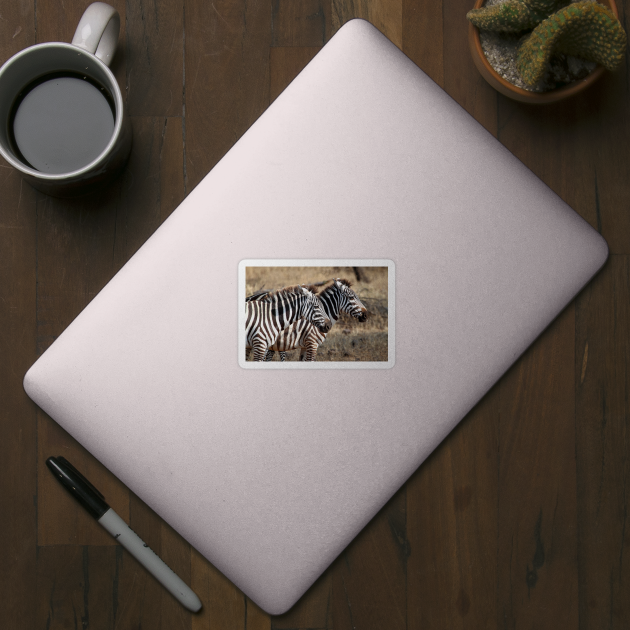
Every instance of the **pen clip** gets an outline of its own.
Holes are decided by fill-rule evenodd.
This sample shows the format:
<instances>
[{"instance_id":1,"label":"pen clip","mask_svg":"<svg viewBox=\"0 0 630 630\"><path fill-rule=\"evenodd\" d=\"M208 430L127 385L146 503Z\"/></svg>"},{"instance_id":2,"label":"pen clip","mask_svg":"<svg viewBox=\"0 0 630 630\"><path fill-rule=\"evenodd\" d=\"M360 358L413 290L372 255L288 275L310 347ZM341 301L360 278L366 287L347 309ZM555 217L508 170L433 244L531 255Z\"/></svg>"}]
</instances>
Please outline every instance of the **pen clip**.
<instances>
[{"instance_id":1,"label":"pen clip","mask_svg":"<svg viewBox=\"0 0 630 630\"><path fill-rule=\"evenodd\" d=\"M56 456L58 457L51 458L69 470L91 490L98 496L102 499L105 500L104 496L88 479L67 460L62 456Z\"/></svg>"}]
</instances>

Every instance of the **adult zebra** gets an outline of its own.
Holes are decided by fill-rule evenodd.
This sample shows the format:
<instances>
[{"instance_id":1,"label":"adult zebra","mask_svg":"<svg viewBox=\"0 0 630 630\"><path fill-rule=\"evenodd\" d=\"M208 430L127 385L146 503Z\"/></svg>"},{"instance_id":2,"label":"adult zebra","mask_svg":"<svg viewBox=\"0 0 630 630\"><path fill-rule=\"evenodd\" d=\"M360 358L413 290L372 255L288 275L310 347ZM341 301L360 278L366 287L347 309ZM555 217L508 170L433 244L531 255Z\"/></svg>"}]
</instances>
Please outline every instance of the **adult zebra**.
<instances>
[{"instance_id":1,"label":"adult zebra","mask_svg":"<svg viewBox=\"0 0 630 630\"><path fill-rule=\"evenodd\" d=\"M326 333L330 328L331 322L324 312L321 302L310 289L297 285L284 288L266 295L264 300L247 300L246 305L246 349L253 349L254 361L263 361L269 348L282 331L296 321L308 321L314 328L322 333Z\"/></svg>"},{"instance_id":2,"label":"adult zebra","mask_svg":"<svg viewBox=\"0 0 630 630\"><path fill-rule=\"evenodd\" d=\"M273 358L274 351L280 351L281 362L286 360L286 352L297 348L301 348L300 361L314 361L318 348L326 338L326 332L319 331L306 320L298 320L280 332L274 344L270 346L264 360L269 361ZM331 322L331 327L336 323L340 316L341 311L346 312L361 322L365 322L367 318L367 310L351 287L351 283L345 279L337 278L328 282L316 295L322 303L324 311ZM260 292L247 299L263 300L267 299L267 295ZM309 290L314 290L318 288L310 284Z\"/></svg>"}]
</instances>

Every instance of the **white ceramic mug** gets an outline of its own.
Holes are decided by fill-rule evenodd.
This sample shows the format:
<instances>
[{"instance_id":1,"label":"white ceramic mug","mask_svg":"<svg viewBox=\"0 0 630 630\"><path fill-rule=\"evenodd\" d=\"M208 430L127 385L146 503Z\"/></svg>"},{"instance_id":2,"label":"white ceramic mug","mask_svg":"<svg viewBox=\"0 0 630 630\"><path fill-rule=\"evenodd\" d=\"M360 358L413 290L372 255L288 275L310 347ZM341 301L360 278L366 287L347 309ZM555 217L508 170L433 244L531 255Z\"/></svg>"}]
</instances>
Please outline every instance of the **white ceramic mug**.
<instances>
[{"instance_id":1,"label":"white ceramic mug","mask_svg":"<svg viewBox=\"0 0 630 630\"><path fill-rule=\"evenodd\" d=\"M0 69L0 154L34 187L52 196L67 197L83 194L110 181L124 167L131 148L131 125L125 114L124 100L116 79L108 67L115 53L120 27L120 16L114 8L102 2L95 2L87 8L80 21L71 44L57 42L43 43L26 48L9 59ZM38 85L52 81L49 77L67 77L88 82L101 92L106 99L113 119L107 121L107 126L99 124L100 142L92 147L92 155L85 164L79 163L83 154L66 163L73 164L67 172L46 172L42 167L36 168L25 158L15 137L14 129L21 108L27 108L26 100ZM33 136L43 143L49 142L47 133L53 140L63 127L44 123L42 116L35 118L45 133ZM71 151L72 147L66 147L61 136L57 141L64 150ZM92 137L88 134L83 141L89 146ZM83 107L83 101L75 107ZM89 91L93 88L81 87ZM64 98L69 98L67 90Z\"/></svg>"}]
</instances>

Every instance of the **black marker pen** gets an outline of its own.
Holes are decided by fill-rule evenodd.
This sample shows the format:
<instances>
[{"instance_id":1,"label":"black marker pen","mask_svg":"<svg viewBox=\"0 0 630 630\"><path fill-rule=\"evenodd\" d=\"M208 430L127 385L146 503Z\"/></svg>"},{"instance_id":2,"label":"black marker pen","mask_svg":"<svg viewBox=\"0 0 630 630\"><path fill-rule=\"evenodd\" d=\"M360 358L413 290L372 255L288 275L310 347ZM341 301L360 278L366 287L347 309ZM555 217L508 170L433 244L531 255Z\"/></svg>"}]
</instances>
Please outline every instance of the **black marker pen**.
<instances>
[{"instance_id":1,"label":"black marker pen","mask_svg":"<svg viewBox=\"0 0 630 630\"><path fill-rule=\"evenodd\" d=\"M75 468L63 457L49 457L46 464L60 482L85 509L159 581L181 604L191 611L196 612L203 606L197 596L129 527L121 517L106 503L102 494Z\"/></svg>"}]
</instances>

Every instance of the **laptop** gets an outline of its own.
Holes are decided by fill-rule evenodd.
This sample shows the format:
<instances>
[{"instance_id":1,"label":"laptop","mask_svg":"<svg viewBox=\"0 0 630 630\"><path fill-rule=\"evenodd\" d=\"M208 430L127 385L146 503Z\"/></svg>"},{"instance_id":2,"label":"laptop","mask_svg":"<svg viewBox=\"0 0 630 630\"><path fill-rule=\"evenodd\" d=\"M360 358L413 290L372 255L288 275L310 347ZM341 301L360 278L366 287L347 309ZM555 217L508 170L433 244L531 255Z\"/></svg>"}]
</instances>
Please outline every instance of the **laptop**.
<instances>
[{"instance_id":1,"label":"laptop","mask_svg":"<svg viewBox=\"0 0 630 630\"><path fill-rule=\"evenodd\" d=\"M278 615L291 607L447 435L604 264L609 250L603 238L368 22L356 19L346 24L28 371L23 384L30 397L266 612ZM347 314L329 330L313 361L246 359L245 313L255 291L276 293L289 287L294 300L304 300L343 279L369 313L364 323ZM380 351L362 356L375 324L380 321ZM319 298L299 312L313 318Z\"/></svg>"}]
</instances>

